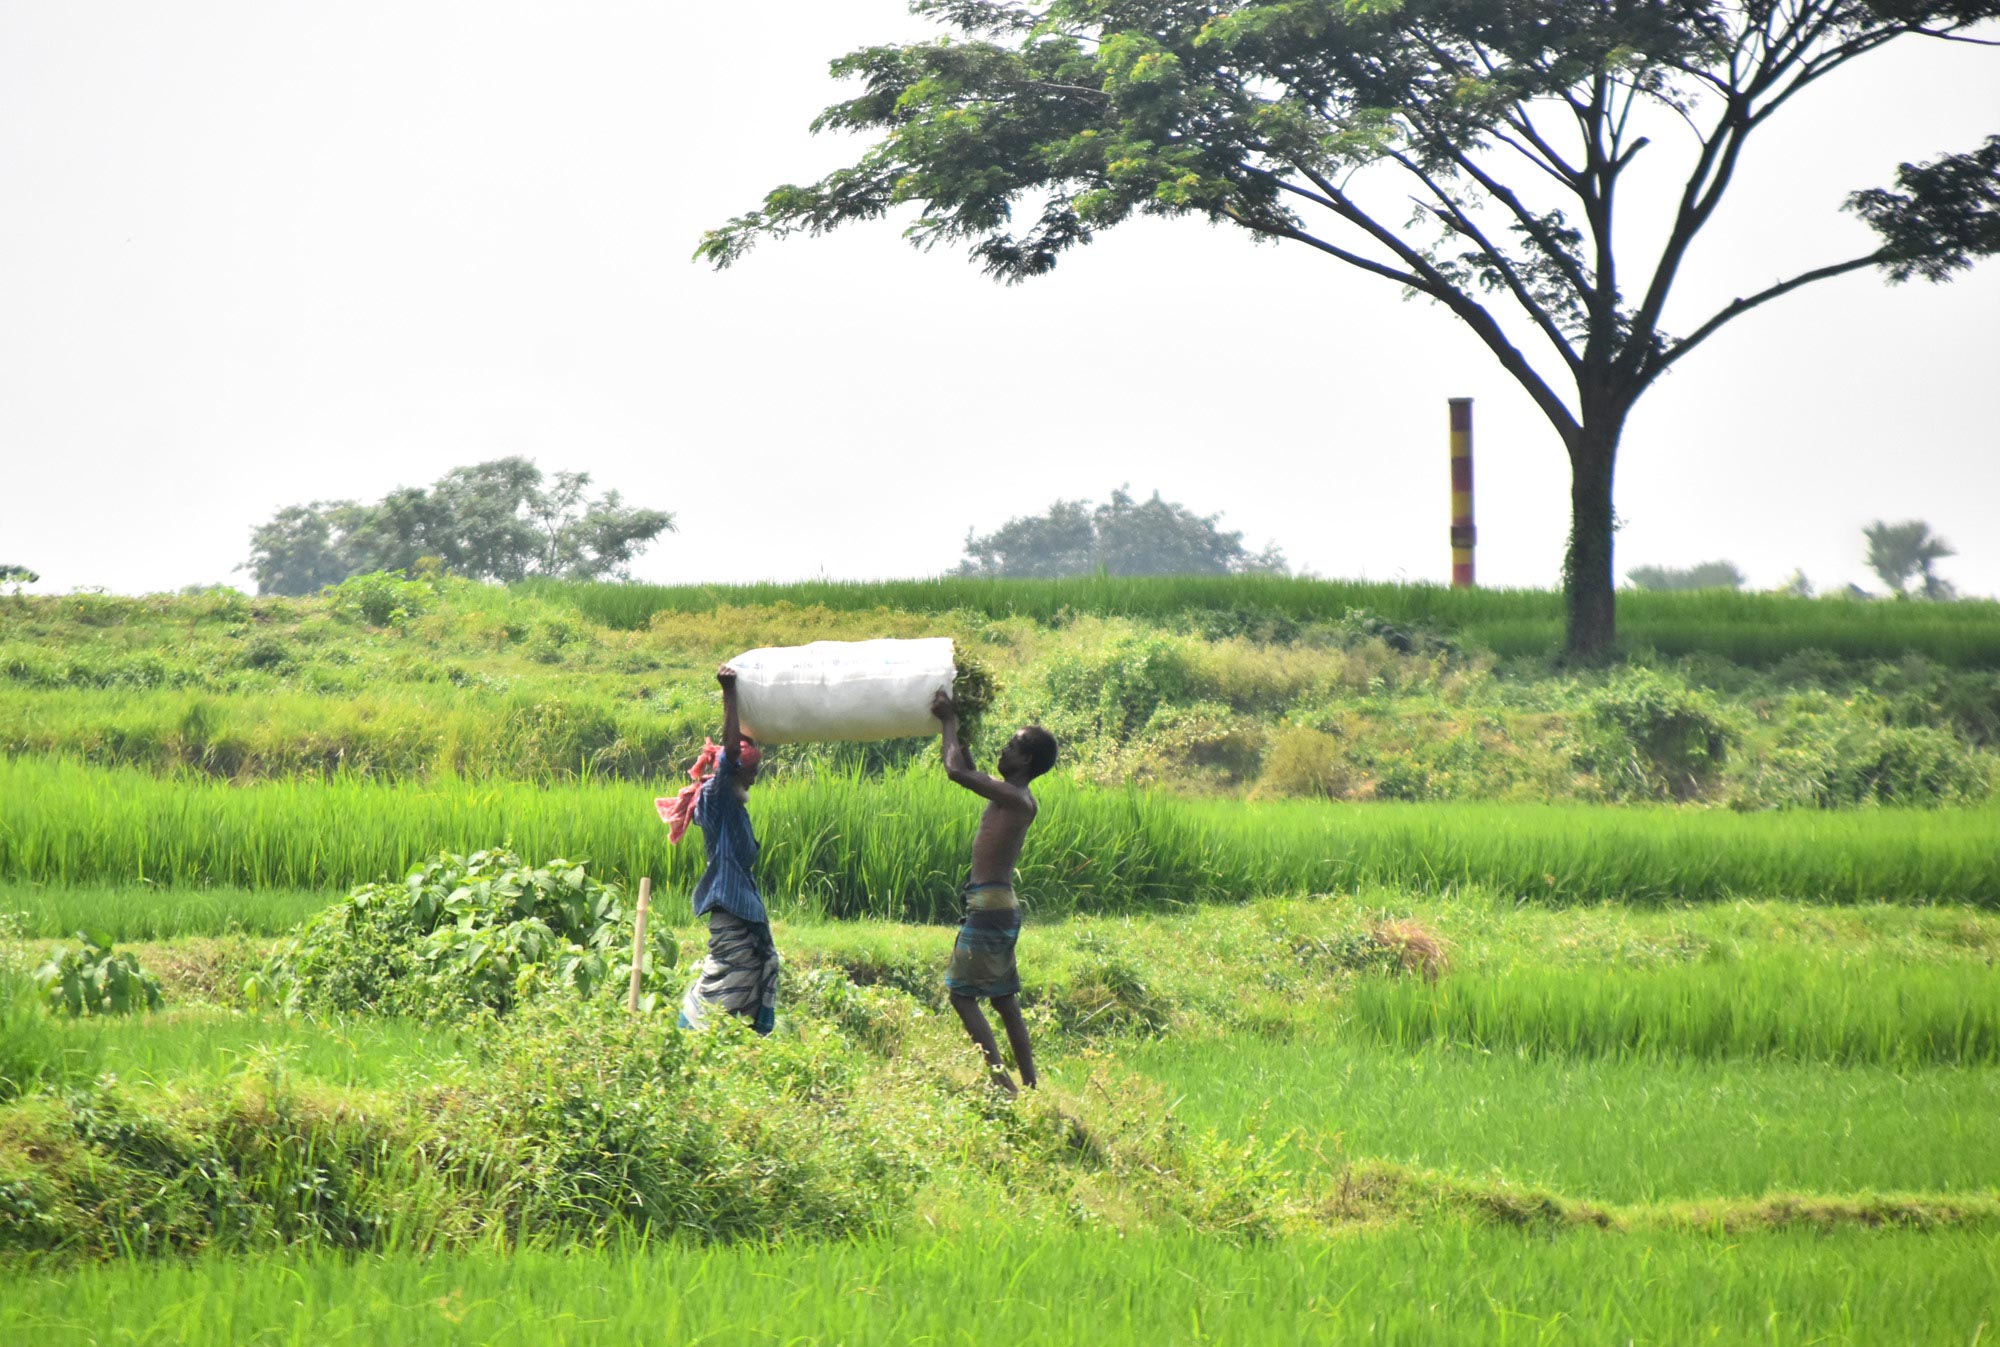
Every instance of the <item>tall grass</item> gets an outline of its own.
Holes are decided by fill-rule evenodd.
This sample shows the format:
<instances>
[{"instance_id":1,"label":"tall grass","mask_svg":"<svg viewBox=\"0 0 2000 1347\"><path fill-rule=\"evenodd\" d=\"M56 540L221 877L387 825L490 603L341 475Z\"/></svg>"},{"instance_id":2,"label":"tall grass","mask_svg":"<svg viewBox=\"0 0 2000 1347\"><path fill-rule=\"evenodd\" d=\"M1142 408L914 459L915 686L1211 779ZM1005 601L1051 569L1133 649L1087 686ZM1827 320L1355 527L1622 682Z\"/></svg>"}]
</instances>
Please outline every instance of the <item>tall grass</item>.
<instances>
[{"instance_id":1,"label":"tall grass","mask_svg":"<svg viewBox=\"0 0 2000 1347\"><path fill-rule=\"evenodd\" d=\"M1247 1034L1135 1044L1120 1049L1123 1064L1166 1087L1189 1126L1268 1137L1296 1130L1330 1162L1376 1160L1546 1189L1597 1202L1647 1203L1802 1194L1917 1192L1973 1195L2000 1190L2000 1071L1984 1068L1839 1067L1766 1058L1538 1057L1439 1045L1405 1053L1363 1036L1328 1031L1282 1041ZM1058 1061L1050 1072L1060 1082L1069 1068Z\"/></svg>"},{"instance_id":2,"label":"tall grass","mask_svg":"<svg viewBox=\"0 0 2000 1347\"><path fill-rule=\"evenodd\" d=\"M408 1083L415 1069L455 1054L478 1051L477 1038L453 1027L386 1017L307 1019L297 1017L245 1015L219 1009L170 1009L148 1017L58 1025L59 1030L88 1051L98 1068L115 1072L121 1080L153 1083L165 1088L186 1088L201 1078L225 1078L241 1072L273 1072L337 1087L382 1087Z\"/></svg>"},{"instance_id":3,"label":"tall grass","mask_svg":"<svg viewBox=\"0 0 2000 1347\"><path fill-rule=\"evenodd\" d=\"M534 593L574 605L590 619L616 628L642 629L657 611L700 612L719 606L785 602L844 610L884 607L916 612L967 611L1048 622L1083 613L1157 619L1214 611L1275 615L1298 621L1340 618L1349 608L1367 609L1390 621L1426 625L1508 655L1550 654L1563 644L1562 598L1555 591L1477 589L1260 576L1087 578L1053 580L936 579L863 582L818 581L737 585L538 584ZM1808 648L1852 658L1893 659L1914 651L1958 668L2000 665L2000 603L1978 600L1951 603L1851 602L1705 590L1691 593L1630 592L1619 595L1620 636L1626 645L1675 655L1702 652L1743 663L1766 664Z\"/></svg>"},{"instance_id":4,"label":"tall grass","mask_svg":"<svg viewBox=\"0 0 2000 1347\"><path fill-rule=\"evenodd\" d=\"M1379 884L1433 893L1480 886L1529 902L1709 900L1731 896L2000 904L2000 809L1756 814L1549 806L1254 804L1183 800L1139 792L1096 792L1050 782L1020 870L1024 893L1046 913L1170 905ZM397 875L436 849L474 850L509 840L528 856L589 855L610 876L649 875L672 891L687 892L704 862L698 840L672 848L644 788L596 783L552 787L450 779L412 787L348 779L276 781L245 786L40 760L0 761L0 878L60 886L121 882L319 889ZM927 771L876 779L832 778L760 789L751 806L764 847L761 881L781 912L925 919L952 913L978 814L978 800Z\"/></svg>"},{"instance_id":5,"label":"tall grass","mask_svg":"<svg viewBox=\"0 0 2000 1347\"><path fill-rule=\"evenodd\" d=\"M152 884L88 885L82 887L0 884L0 914L18 915L25 936L62 939L82 930L117 942L169 940L192 936L283 934L327 905L326 890L172 886Z\"/></svg>"},{"instance_id":6,"label":"tall grass","mask_svg":"<svg viewBox=\"0 0 2000 1347\"><path fill-rule=\"evenodd\" d=\"M43 1010L38 988L23 968L0 963L0 1105L40 1087L58 1086L94 1075L100 1058L99 1046L90 1033L72 1034Z\"/></svg>"},{"instance_id":7,"label":"tall grass","mask_svg":"<svg viewBox=\"0 0 2000 1347\"><path fill-rule=\"evenodd\" d=\"M496 1347L608 1347L626 1343L949 1344L1003 1341L1023 1347L1155 1347L1199 1343L1285 1347L1332 1342L1444 1347L1456 1344L1632 1344L1637 1347L1719 1341L1852 1347L1975 1342L2000 1312L2000 1242L1983 1232L1770 1234L1725 1242L1689 1234L1535 1236L1466 1226L1371 1231L1326 1241L1290 1240L1243 1247L1187 1235L1120 1239L1084 1231L980 1225L951 1236L771 1249L728 1247L352 1259L310 1256L105 1264L18 1280L0 1304L0 1336L47 1347L108 1341L150 1347L196 1342L403 1347L410 1343Z\"/></svg>"},{"instance_id":8,"label":"tall grass","mask_svg":"<svg viewBox=\"0 0 2000 1347\"><path fill-rule=\"evenodd\" d=\"M1903 966L1884 974L1866 962L1762 957L1753 961L1672 966L1642 971L1515 968L1502 973L1459 974L1432 984L1369 978L1356 985L1348 1002L1352 1025L1375 1040L1407 1050L1443 1043L1532 1056L1690 1058L1764 1057L1842 1065L2000 1065L2000 979L1989 966L1965 963Z\"/></svg>"}]
</instances>

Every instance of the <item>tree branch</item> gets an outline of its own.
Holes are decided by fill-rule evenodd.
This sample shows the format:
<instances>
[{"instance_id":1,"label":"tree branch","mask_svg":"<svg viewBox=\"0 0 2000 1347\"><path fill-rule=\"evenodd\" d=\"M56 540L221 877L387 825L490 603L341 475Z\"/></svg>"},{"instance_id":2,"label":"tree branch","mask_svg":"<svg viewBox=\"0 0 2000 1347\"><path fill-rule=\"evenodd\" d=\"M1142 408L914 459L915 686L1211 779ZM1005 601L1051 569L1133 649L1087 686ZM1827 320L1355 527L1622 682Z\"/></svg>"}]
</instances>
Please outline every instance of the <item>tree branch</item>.
<instances>
[{"instance_id":1,"label":"tree branch","mask_svg":"<svg viewBox=\"0 0 2000 1347\"><path fill-rule=\"evenodd\" d=\"M1568 444L1580 429L1576 418L1507 336L1505 330L1481 304L1455 286L1418 251L1360 209L1337 188L1308 165L1292 161L1291 167L1312 182L1324 199L1320 203L1373 238L1405 263L1424 283L1415 287L1444 304L1472 328L1502 365L1537 404ZM1254 170L1284 186L1283 179L1264 170ZM1258 232L1277 232L1273 227Z\"/></svg>"},{"instance_id":2,"label":"tree branch","mask_svg":"<svg viewBox=\"0 0 2000 1347\"><path fill-rule=\"evenodd\" d=\"M1419 180L1441 205L1451 225L1470 239L1491 261L1502 277L1509 291L1540 329L1573 372L1580 362L1572 347L1544 308L1534 300L1512 263L1500 249L1496 248L1453 198L1418 165L1407 156L1391 150L1388 156Z\"/></svg>"},{"instance_id":3,"label":"tree branch","mask_svg":"<svg viewBox=\"0 0 2000 1347\"><path fill-rule=\"evenodd\" d=\"M1878 264L1886 259L1887 250L1878 250L1871 254L1815 269L1774 285L1747 298L1737 298L1650 364L1644 372L1644 378L1650 381L1730 321L1759 306L1806 285Z\"/></svg>"}]
</instances>

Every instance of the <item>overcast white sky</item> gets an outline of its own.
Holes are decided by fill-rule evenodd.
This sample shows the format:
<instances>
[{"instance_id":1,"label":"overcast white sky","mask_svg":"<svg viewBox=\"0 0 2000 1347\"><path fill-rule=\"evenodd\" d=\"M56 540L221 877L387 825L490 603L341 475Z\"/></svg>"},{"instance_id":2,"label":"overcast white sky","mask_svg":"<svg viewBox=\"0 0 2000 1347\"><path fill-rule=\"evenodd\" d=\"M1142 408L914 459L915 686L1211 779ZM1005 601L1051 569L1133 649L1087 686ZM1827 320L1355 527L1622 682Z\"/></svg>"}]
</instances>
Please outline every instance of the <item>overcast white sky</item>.
<instances>
[{"instance_id":1,"label":"overcast white sky","mask_svg":"<svg viewBox=\"0 0 2000 1347\"><path fill-rule=\"evenodd\" d=\"M290 502L380 494L501 453L580 470L681 522L635 569L655 581L932 575L954 563L965 532L1124 483L1186 503L1328 577L1448 578L1446 398L1475 397L1481 581L1553 585L1566 527L1567 466L1553 433L1478 344L1442 311L1317 256L1187 221L1127 225L1026 287L999 288L956 253L916 254L886 225L766 247L721 275L688 262L701 231L853 156L857 143L807 135L810 116L840 95L826 60L862 43L925 33L895 0L770 0L758 6L591 3L111 3L11 0L0 8L0 560L36 567L45 593L89 585L136 592L233 579L253 526ZM1866 582L1860 528L1875 517L1928 519L1961 553L1939 569L1969 593L2000 594L1999 265L1939 287L1851 276L1778 302L1717 337L1639 404L1621 459L1619 568L1729 557L1765 586L1800 566L1819 587ZM1865 251L1870 236L1836 207L1849 189L1886 182L1898 161L1969 148L2000 126L2000 51L1910 44L1861 63L1774 122L1688 276L1680 330L1720 303L1803 268Z\"/></svg>"}]
</instances>

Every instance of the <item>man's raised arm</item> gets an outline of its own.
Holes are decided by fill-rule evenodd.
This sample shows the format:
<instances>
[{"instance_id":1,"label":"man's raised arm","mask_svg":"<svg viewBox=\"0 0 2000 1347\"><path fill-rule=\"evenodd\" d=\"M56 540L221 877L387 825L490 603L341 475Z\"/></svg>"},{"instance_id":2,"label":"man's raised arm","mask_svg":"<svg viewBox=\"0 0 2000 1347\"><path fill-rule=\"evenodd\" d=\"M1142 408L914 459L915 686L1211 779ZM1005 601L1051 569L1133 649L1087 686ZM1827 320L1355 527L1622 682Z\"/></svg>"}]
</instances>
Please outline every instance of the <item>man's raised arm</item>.
<instances>
[{"instance_id":1,"label":"man's raised arm","mask_svg":"<svg viewBox=\"0 0 2000 1347\"><path fill-rule=\"evenodd\" d=\"M941 689L934 696L931 709L942 725L941 747L943 760L948 778L957 784L989 800L1015 801L1021 794L1018 788L978 770L974 767L966 750L958 738L958 723L956 710L948 692Z\"/></svg>"},{"instance_id":2,"label":"man's raised arm","mask_svg":"<svg viewBox=\"0 0 2000 1347\"><path fill-rule=\"evenodd\" d=\"M741 757L741 736L737 698L737 672L727 664L723 664L717 671L716 678L721 687L724 707L724 721L721 746L725 755L733 760Z\"/></svg>"}]
</instances>

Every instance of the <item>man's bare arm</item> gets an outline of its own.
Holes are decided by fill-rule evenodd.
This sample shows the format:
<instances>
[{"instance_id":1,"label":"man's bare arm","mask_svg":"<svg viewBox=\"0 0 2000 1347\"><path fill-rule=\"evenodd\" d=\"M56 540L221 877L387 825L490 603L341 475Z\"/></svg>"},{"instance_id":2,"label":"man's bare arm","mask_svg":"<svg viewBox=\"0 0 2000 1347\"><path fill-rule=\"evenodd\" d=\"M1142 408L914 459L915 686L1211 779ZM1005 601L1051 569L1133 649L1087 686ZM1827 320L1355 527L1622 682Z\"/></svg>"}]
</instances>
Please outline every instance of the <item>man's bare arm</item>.
<instances>
[{"instance_id":1,"label":"man's bare arm","mask_svg":"<svg viewBox=\"0 0 2000 1347\"><path fill-rule=\"evenodd\" d=\"M979 771L972 766L969 755L958 739L958 727L956 710L947 692L940 690L934 697L931 710L942 724L942 755L948 779L990 801L1019 805L1028 803L1027 792L1000 779Z\"/></svg>"},{"instance_id":2,"label":"man's bare arm","mask_svg":"<svg viewBox=\"0 0 2000 1347\"><path fill-rule=\"evenodd\" d=\"M724 707L724 721L721 745L725 754L732 758L741 758L741 737L737 698L737 673L728 664L719 667L716 677L721 687Z\"/></svg>"}]
</instances>

